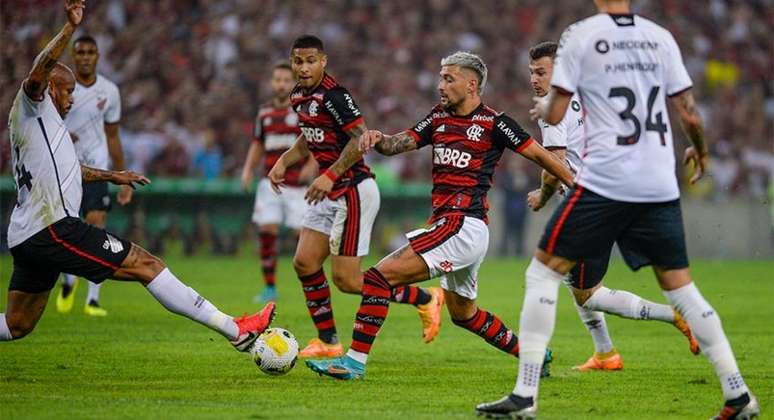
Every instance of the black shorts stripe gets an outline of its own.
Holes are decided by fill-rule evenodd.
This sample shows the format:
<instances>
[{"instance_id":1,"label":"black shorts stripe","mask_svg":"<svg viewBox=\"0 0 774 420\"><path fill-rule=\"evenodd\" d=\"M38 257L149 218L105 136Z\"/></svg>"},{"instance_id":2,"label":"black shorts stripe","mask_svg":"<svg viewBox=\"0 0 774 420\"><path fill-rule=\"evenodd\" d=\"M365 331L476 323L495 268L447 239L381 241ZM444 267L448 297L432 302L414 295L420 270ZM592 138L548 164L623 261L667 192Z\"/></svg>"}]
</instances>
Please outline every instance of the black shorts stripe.
<instances>
[{"instance_id":1,"label":"black shorts stripe","mask_svg":"<svg viewBox=\"0 0 774 420\"><path fill-rule=\"evenodd\" d=\"M416 253L421 254L431 251L459 233L464 223L465 216L459 215L445 217L444 224L435 229L423 233L409 240L411 247Z\"/></svg>"},{"instance_id":2,"label":"black shorts stripe","mask_svg":"<svg viewBox=\"0 0 774 420\"><path fill-rule=\"evenodd\" d=\"M344 195L347 208L347 215L342 232L342 236L340 240L339 255L344 256L357 256L358 250L360 226L361 212L359 192L356 185L348 189Z\"/></svg>"},{"instance_id":3,"label":"black shorts stripe","mask_svg":"<svg viewBox=\"0 0 774 420\"><path fill-rule=\"evenodd\" d=\"M61 183L55 158L52 150L51 145L44 126L43 122L42 117L38 117L37 120L47 145L48 150L53 164L54 170L60 197L64 211L66 216L70 217L63 195Z\"/></svg>"}]
</instances>

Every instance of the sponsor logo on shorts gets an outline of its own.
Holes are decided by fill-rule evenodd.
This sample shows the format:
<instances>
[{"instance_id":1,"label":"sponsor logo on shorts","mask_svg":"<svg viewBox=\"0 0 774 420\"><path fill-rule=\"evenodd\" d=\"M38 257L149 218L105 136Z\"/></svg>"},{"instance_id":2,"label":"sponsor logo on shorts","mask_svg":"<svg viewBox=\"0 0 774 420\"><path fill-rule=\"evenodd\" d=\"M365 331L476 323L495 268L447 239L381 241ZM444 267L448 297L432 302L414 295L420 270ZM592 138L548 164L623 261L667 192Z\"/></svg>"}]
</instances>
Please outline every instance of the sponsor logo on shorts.
<instances>
[{"instance_id":1,"label":"sponsor logo on shorts","mask_svg":"<svg viewBox=\"0 0 774 420\"><path fill-rule=\"evenodd\" d=\"M553 305L555 304L555 300L549 299L544 297L540 297L539 302L543 304Z\"/></svg>"},{"instance_id":2,"label":"sponsor logo on shorts","mask_svg":"<svg viewBox=\"0 0 774 420\"><path fill-rule=\"evenodd\" d=\"M108 250L115 254L123 251L124 247L122 243L117 239L110 234L106 234L107 238L103 244L103 249Z\"/></svg>"},{"instance_id":3,"label":"sponsor logo on shorts","mask_svg":"<svg viewBox=\"0 0 774 420\"><path fill-rule=\"evenodd\" d=\"M439 266L444 272L448 273L453 271L453 265L450 261L446 260L439 264Z\"/></svg>"}]
</instances>

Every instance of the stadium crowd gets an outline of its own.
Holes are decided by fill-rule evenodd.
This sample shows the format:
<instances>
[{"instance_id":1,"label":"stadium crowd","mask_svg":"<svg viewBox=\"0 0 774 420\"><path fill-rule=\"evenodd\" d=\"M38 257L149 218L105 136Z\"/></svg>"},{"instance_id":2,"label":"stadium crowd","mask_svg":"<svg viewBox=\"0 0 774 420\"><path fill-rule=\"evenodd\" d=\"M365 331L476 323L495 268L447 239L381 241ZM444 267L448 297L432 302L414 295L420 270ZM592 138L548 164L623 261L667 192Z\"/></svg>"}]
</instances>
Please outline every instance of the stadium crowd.
<instances>
[{"instance_id":1,"label":"stadium crowd","mask_svg":"<svg viewBox=\"0 0 774 420\"><path fill-rule=\"evenodd\" d=\"M152 175L215 177L237 177L251 136L256 105L268 98L267 73L275 61L286 58L291 40L301 33L315 33L325 40L329 56L328 70L355 94L370 127L395 133L422 118L437 100L436 83L440 59L457 48L480 53L489 65L490 75L484 98L489 105L514 115L529 130L537 135L539 129L527 119L532 95L527 67L529 46L543 40L557 39L565 26L593 11L592 2L569 0L547 2L539 0L483 3L458 0L396 1L356 0L330 2L222 0L159 0L154 2L111 0L89 3L90 18L83 29L98 40L101 55L99 71L119 85L123 98L122 137L129 168ZM741 1L721 0L640 0L633 2L636 12L663 23L675 34L694 82L714 158L711 179L690 192L717 199L729 195L765 196L774 168L774 76L774 52L770 36L774 28L774 12L764 0ZM7 115L17 89L36 53L52 35L50 23L63 20L57 0L3 1L2 24L0 114ZM420 152L383 162L404 180L429 179L429 166L422 163L427 157ZM0 173L10 174L10 155L7 126L0 127ZM503 165L504 170L523 171L519 165Z\"/></svg>"}]
</instances>

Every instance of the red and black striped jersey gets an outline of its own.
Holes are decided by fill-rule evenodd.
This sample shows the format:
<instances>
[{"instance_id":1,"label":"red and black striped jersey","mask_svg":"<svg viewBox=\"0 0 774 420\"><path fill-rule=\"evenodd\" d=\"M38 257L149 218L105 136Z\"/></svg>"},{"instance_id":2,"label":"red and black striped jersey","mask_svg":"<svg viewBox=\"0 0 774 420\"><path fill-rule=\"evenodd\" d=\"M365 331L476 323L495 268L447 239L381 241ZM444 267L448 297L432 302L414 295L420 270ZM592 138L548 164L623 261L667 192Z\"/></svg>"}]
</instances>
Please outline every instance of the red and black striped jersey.
<instances>
[{"instance_id":1,"label":"red and black striped jersey","mask_svg":"<svg viewBox=\"0 0 774 420\"><path fill-rule=\"evenodd\" d=\"M308 147L317 161L321 172L331 166L339 157L341 152L350 140L347 130L363 122L362 114L349 92L337 83L335 79L326 73L319 85L312 92L307 92L297 84L290 96L293 109L298 113L300 128L306 139ZM335 199L343 195L347 189L356 185L363 180L373 176L368 165L361 159L339 177L329 195L329 199Z\"/></svg>"},{"instance_id":2,"label":"red and black striped jersey","mask_svg":"<svg viewBox=\"0 0 774 420\"><path fill-rule=\"evenodd\" d=\"M487 221L487 213L489 206L487 194L492 184L494 170L506 148L519 152L528 146L534 140L515 120L482 104L467 116L452 116L440 105L436 106L427 116L406 132L413 136L418 144L418 148L432 144L433 148L433 158L432 177L433 181L432 200L432 221L447 215L462 215L474 217Z\"/></svg>"},{"instance_id":3,"label":"red and black striped jersey","mask_svg":"<svg viewBox=\"0 0 774 420\"><path fill-rule=\"evenodd\" d=\"M282 154L292 147L301 131L298 122L298 116L291 107L275 107L271 102L261 106L256 116L254 128L254 141L258 141L263 145L264 153L264 167L263 176L266 176ZM289 186L300 186L300 171L307 159L305 159L287 168L284 183Z\"/></svg>"}]
</instances>

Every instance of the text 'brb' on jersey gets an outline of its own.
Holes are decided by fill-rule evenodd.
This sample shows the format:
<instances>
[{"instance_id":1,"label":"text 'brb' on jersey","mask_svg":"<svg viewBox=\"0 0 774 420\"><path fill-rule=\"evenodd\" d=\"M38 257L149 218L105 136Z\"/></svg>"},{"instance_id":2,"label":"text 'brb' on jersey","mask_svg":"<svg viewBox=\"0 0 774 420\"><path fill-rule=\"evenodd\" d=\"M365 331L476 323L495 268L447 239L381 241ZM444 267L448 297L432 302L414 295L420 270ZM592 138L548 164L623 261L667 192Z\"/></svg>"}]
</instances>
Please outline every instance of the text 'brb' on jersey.
<instances>
[{"instance_id":1,"label":"text 'brb' on jersey","mask_svg":"<svg viewBox=\"0 0 774 420\"><path fill-rule=\"evenodd\" d=\"M15 97L9 117L9 126L13 169L17 192L17 202L12 212L8 229L8 247L14 247L54 223L66 217L78 217L82 194L82 182L80 165L70 135L51 98L46 90L41 101L30 99L21 87Z\"/></svg>"},{"instance_id":2,"label":"text 'brb' on jersey","mask_svg":"<svg viewBox=\"0 0 774 420\"><path fill-rule=\"evenodd\" d=\"M691 87L692 83L683 63L680 51L673 37L667 30L648 20L636 15L598 14L570 26L562 36L554 67L551 84L566 91L578 93L585 111L585 151L582 168L576 180L578 184L609 199L627 202L661 202L675 200L680 196L676 177L672 133L667 112L666 97L680 93Z\"/></svg>"},{"instance_id":3,"label":"text 'brb' on jersey","mask_svg":"<svg viewBox=\"0 0 774 420\"><path fill-rule=\"evenodd\" d=\"M299 128L298 116L291 107L275 107L270 102L260 107L256 117L254 129L254 140L262 144L264 151L264 166L263 175L265 178L282 154L293 146L298 136L301 132ZM304 159L287 168L284 184L291 186L301 186L300 177L301 169L307 160Z\"/></svg>"},{"instance_id":4,"label":"text 'brb' on jersey","mask_svg":"<svg viewBox=\"0 0 774 420\"><path fill-rule=\"evenodd\" d=\"M448 215L462 215L474 217L487 221L487 211L489 207L487 194L492 184L494 170L506 148L519 153L533 141L530 135L515 121L506 115L498 112L482 104L467 116L452 116L440 105L435 107L427 116L407 132L415 138L418 148L431 144L433 148L433 158L432 175L433 184L432 197L433 220Z\"/></svg>"},{"instance_id":5,"label":"text 'brb' on jersey","mask_svg":"<svg viewBox=\"0 0 774 420\"><path fill-rule=\"evenodd\" d=\"M319 164L321 172L331 166L339 157L341 152L350 140L349 135L345 132L363 122L362 113L347 90L339 85L334 78L326 74L319 85L312 92L306 92L300 86L296 86L291 95L293 109L298 113L300 128L306 140L309 149ZM356 185L363 180L373 176L365 162L361 159L337 179L329 198L335 199L343 195L347 189Z\"/></svg>"}]
</instances>

